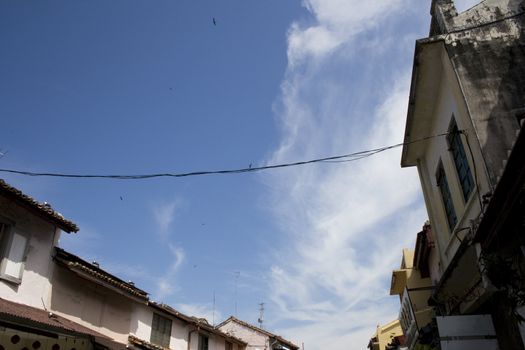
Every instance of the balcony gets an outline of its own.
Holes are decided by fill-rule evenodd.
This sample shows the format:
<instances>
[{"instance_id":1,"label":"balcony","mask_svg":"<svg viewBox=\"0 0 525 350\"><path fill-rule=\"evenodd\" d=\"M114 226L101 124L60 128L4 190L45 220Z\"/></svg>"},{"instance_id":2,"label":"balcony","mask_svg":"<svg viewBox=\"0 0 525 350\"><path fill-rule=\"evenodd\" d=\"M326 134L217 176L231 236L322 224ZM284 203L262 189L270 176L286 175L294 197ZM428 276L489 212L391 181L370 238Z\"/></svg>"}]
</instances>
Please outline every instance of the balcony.
<instances>
[{"instance_id":1,"label":"balcony","mask_svg":"<svg viewBox=\"0 0 525 350\"><path fill-rule=\"evenodd\" d=\"M408 270L406 269L401 269L397 270L392 271L392 278L391 282L390 295L401 295L403 292L407 284L408 274Z\"/></svg>"}]
</instances>

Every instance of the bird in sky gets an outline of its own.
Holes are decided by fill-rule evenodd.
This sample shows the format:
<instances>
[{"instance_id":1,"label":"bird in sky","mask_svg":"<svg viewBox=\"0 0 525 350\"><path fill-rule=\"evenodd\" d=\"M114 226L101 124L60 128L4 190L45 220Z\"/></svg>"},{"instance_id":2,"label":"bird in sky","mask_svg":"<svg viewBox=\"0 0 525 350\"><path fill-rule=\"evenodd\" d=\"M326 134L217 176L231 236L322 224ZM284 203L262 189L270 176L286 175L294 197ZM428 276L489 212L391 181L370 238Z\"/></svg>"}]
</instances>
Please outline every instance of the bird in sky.
<instances>
[{"instance_id":1,"label":"bird in sky","mask_svg":"<svg viewBox=\"0 0 525 350\"><path fill-rule=\"evenodd\" d=\"M215 18L211 19L213 20L213 23L216 27L217 23Z\"/></svg>"}]
</instances>

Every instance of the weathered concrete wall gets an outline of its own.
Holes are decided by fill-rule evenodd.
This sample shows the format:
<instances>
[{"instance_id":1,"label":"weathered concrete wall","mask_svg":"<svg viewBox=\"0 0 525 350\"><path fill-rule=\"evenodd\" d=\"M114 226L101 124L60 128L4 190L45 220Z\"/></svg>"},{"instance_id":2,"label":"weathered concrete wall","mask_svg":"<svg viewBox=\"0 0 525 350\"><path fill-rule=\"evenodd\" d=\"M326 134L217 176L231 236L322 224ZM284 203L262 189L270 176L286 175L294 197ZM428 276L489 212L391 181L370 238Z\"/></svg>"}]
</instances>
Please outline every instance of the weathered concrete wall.
<instances>
[{"instance_id":1,"label":"weathered concrete wall","mask_svg":"<svg viewBox=\"0 0 525 350\"><path fill-rule=\"evenodd\" d=\"M485 23L500 20L507 17L516 15L522 12L525 8L523 0L480 0L479 3L464 12L458 13L453 0L433 0L431 7L432 20L431 25L430 36L449 33L454 31L458 31Z\"/></svg>"},{"instance_id":2,"label":"weathered concrete wall","mask_svg":"<svg viewBox=\"0 0 525 350\"><path fill-rule=\"evenodd\" d=\"M512 148L519 125L518 118L525 113L525 44L523 31L525 0L486 0L459 15L450 9L451 0L439 0L434 3L435 12L447 13L444 17L446 29L441 32L445 34L446 48L460 83L483 153L492 186L496 183L509 152Z\"/></svg>"},{"instance_id":3,"label":"weathered concrete wall","mask_svg":"<svg viewBox=\"0 0 525 350\"><path fill-rule=\"evenodd\" d=\"M49 280L53 272L54 265L51 259L52 250L59 238L61 231L52 224L13 202L0 197L0 218L13 224L12 229L17 232L29 237L27 253L27 259L25 264L20 285L15 283L0 279L0 297L16 302L32 306L40 309L44 309L44 302L49 308L51 284Z\"/></svg>"}]
</instances>

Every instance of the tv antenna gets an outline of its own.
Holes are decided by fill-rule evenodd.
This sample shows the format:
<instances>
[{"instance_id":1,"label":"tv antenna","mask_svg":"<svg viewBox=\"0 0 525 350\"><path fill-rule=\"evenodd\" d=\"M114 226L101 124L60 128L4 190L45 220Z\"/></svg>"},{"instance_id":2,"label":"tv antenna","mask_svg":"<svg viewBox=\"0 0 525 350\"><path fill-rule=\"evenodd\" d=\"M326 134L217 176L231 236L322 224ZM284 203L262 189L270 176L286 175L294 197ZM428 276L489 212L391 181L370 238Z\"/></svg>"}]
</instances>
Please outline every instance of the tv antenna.
<instances>
[{"instance_id":1,"label":"tv antenna","mask_svg":"<svg viewBox=\"0 0 525 350\"><path fill-rule=\"evenodd\" d=\"M213 290L213 312L212 321L212 325L215 326L215 315L216 301L215 290Z\"/></svg>"},{"instance_id":2,"label":"tv antenna","mask_svg":"<svg viewBox=\"0 0 525 350\"><path fill-rule=\"evenodd\" d=\"M235 286L234 301L235 313L235 317L237 317L237 294L238 284L238 280L240 276L240 271L235 271Z\"/></svg>"},{"instance_id":3,"label":"tv antenna","mask_svg":"<svg viewBox=\"0 0 525 350\"><path fill-rule=\"evenodd\" d=\"M263 329L264 313L264 302L260 302L262 303L259 303L260 309L259 307L260 314L258 319L259 327L259 328Z\"/></svg>"}]
</instances>

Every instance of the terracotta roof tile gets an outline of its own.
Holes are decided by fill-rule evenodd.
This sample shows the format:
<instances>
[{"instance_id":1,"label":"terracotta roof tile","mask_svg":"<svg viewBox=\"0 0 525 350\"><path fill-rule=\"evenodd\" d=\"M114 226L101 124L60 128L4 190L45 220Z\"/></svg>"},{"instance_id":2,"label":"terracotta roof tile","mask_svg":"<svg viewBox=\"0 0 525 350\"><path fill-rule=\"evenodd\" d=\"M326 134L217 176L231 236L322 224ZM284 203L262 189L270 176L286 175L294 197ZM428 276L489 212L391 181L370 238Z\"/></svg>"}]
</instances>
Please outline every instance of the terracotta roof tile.
<instances>
[{"instance_id":1,"label":"terracotta roof tile","mask_svg":"<svg viewBox=\"0 0 525 350\"><path fill-rule=\"evenodd\" d=\"M75 223L66 219L59 213L52 209L50 205L46 203L40 203L34 199L8 184L2 179L0 179L0 194L12 198L20 204L28 208L33 210L44 218L56 224L60 228L66 232L70 233L73 232L78 232L79 228Z\"/></svg>"},{"instance_id":2,"label":"terracotta roof tile","mask_svg":"<svg viewBox=\"0 0 525 350\"><path fill-rule=\"evenodd\" d=\"M133 344L146 349L153 350L167 350L170 348L165 348L152 343L141 339L132 335L129 335L128 338L129 343Z\"/></svg>"},{"instance_id":3,"label":"terracotta roof tile","mask_svg":"<svg viewBox=\"0 0 525 350\"><path fill-rule=\"evenodd\" d=\"M95 331L88 328L63 317L49 312L45 310L39 309L26 305L17 303L0 298L0 319L26 325L31 327L44 329L68 334L72 334L94 338L97 343L102 344L110 349L117 350L126 349L125 344L120 344L105 336Z\"/></svg>"}]
</instances>

